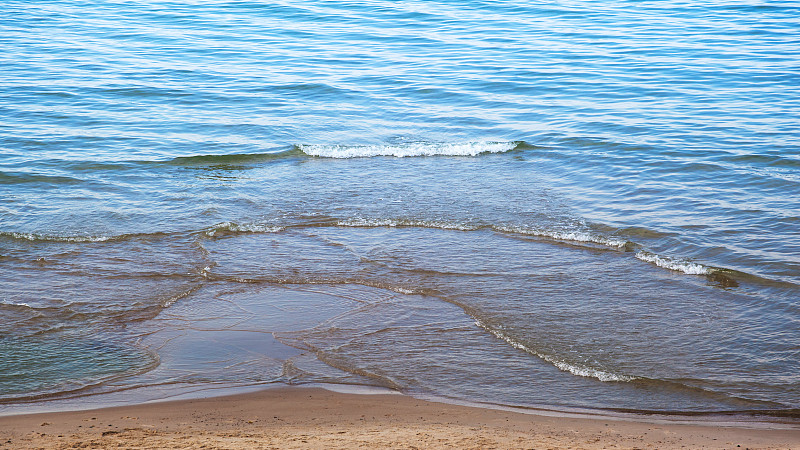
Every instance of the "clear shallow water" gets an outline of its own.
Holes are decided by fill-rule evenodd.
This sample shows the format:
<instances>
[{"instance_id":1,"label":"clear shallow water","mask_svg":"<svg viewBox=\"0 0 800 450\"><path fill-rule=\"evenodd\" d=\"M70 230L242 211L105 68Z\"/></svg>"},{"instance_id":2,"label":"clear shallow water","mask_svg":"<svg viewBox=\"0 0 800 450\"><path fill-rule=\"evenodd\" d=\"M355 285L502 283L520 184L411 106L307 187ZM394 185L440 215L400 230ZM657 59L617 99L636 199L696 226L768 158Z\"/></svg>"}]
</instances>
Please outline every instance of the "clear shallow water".
<instances>
[{"instance_id":1,"label":"clear shallow water","mask_svg":"<svg viewBox=\"0 0 800 450\"><path fill-rule=\"evenodd\" d=\"M11 2L3 5L0 87L0 398L11 403L33 398L117 391L144 386L211 386L271 382L339 382L383 385L411 392L503 404L669 411L780 410L800 408L800 167L799 4L788 2L714 3L597 3L431 2L135 3Z\"/></svg>"}]
</instances>

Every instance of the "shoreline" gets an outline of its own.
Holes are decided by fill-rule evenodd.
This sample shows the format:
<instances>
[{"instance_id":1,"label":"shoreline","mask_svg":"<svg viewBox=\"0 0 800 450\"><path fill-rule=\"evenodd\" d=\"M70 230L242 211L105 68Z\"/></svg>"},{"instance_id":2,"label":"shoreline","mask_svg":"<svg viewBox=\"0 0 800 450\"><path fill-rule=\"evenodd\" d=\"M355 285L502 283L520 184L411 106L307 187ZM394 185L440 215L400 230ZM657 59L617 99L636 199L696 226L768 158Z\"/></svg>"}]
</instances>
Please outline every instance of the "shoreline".
<instances>
[{"instance_id":1,"label":"shoreline","mask_svg":"<svg viewBox=\"0 0 800 450\"><path fill-rule=\"evenodd\" d=\"M793 411L789 414L782 414L783 410L677 411L622 410L560 405L512 405L454 398L429 394L413 394L375 385L314 382L301 384L290 384L279 382L236 385L226 384L218 386L201 385L177 388L165 386L142 386L117 391L93 393L69 397L44 398L18 402L0 403L0 419L11 416L88 411L170 402L201 400L242 395L277 389L320 389L346 395L400 395L426 402L541 416L638 422L656 424L674 424L773 429L800 429L800 416Z\"/></svg>"},{"instance_id":2,"label":"shoreline","mask_svg":"<svg viewBox=\"0 0 800 450\"><path fill-rule=\"evenodd\" d=\"M122 447L197 447L205 445L215 448L293 448L374 446L389 447L491 447L512 448L535 447L575 448L678 448L682 447L735 448L800 448L800 428L766 428L747 423L680 423L671 421L605 417L530 410L523 412L483 405L465 405L420 399L396 393L368 393L340 392L320 387L302 387L282 386L223 396L159 401L98 409L9 415L0 417L0 448L60 448L82 446L90 448Z\"/></svg>"}]
</instances>

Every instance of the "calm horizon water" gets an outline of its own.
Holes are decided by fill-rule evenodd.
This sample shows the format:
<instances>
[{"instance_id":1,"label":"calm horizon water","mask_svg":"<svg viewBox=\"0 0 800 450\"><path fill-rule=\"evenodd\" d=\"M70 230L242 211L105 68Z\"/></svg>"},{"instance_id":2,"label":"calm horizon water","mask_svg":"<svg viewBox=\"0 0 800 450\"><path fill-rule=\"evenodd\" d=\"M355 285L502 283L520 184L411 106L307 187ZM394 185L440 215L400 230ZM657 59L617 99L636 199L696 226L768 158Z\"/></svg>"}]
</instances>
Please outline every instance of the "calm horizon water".
<instances>
[{"instance_id":1,"label":"calm horizon water","mask_svg":"<svg viewBox=\"0 0 800 450\"><path fill-rule=\"evenodd\" d=\"M689 2L343 1L210 2L206 1L68 2L3 2L0 18L0 409L42 402L124 395L140 401L195 391L277 383L382 386L418 395L513 406L677 413L744 412L797 417L800 402L800 1Z\"/></svg>"}]
</instances>

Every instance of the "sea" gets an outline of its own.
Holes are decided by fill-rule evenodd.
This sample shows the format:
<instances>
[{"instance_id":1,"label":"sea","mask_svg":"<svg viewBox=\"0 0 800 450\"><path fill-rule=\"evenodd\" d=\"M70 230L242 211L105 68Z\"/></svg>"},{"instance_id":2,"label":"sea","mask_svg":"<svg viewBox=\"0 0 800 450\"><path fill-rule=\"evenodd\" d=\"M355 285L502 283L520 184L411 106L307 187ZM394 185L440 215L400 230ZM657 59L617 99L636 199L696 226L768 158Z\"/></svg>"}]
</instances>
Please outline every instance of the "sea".
<instances>
[{"instance_id":1,"label":"sea","mask_svg":"<svg viewBox=\"0 0 800 450\"><path fill-rule=\"evenodd\" d=\"M281 385L322 385L388 389L424 398L518 408L697 417L728 414L786 420L800 417L800 1L394 0L154 1L6 0L0 6L0 412L150 401Z\"/></svg>"}]
</instances>

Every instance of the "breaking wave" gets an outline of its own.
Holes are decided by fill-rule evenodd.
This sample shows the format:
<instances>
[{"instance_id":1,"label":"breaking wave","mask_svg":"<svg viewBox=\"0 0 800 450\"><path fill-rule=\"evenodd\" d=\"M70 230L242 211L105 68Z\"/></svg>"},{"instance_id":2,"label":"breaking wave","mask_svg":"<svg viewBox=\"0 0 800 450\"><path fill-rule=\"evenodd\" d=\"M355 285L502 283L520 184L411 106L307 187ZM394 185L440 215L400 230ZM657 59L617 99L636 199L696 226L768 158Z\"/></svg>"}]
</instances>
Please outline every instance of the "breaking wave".
<instances>
[{"instance_id":1,"label":"breaking wave","mask_svg":"<svg viewBox=\"0 0 800 450\"><path fill-rule=\"evenodd\" d=\"M636 258L663 268L692 275L709 275L713 272L711 269L701 264L681 259L675 259L658 255L644 250L643 250L636 253Z\"/></svg>"},{"instance_id":2,"label":"breaking wave","mask_svg":"<svg viewBox=\"0 0 800 450\"><path fill-rule=\"evenodd\" d=\"M563 241L569 241L583 243L590 243L597 244L613 248L625 248L634 244L622 238L598 235L588 231L576 230L552 230L540 229L517 226L494 226L493 229L503 232L548 238Z\"/></svg>"},{"instance_id":3,"label":"breaking wave","mask_svg":"<svg viewBox=\"0 0 800 450\"><path fill-rule=\"evenodd\" d=\"M6 299L2 298L1 300L0 298L0 305L5 305L11 307L17 307L28 308L33 309L33 307L29 304L25 302L18 302L10 301Z\"/></svg>"},{"instance_id":4,"label":"breaking wave","mask_svg":"<svg viewBox=\"0 0 800 450\"><path fill-rule=\"evenodd\" d=\"M117 242L131 239L167 236L171 233L165 232L149 232L113 234L101 235L103 234L88 234L84 235L78 234L74 235L47 233L19 232L0 231L0 238L16 239L21 241L40 242L73 243Z\"/></svg>"},{"instance_id":5,"label":"breaking wave","mask_svg":"<svg viewBox=\"0 0 800 450\"><path fill-rule=\"evenodd\" d=\"M617 249L630 247L634 244L622 238L602 236L588 231L576 230L551 230L511 225L495 225L472 223L461 223L442 220L394 219L352 218L337 221L335 225L345 227L362 227L366 228L373 227L414 227L464 231L474 231L482 229L489 229L497 232L539 237L563 241L597 244Z\"/></svg>"},{"instance_id":6,"label":"breaking wave","mask_svg":"<svg viewBox=\"0 0 800 450\"><path fill-rule=\"evenodd\" d=\"M14 239L32 241L66 242L72 243L95 242L103 242L118 239L118 236L89 235L81 236L66 236L51 234L25 233L14 232L0 232L0 237L9 237Z\"/></svg>"},{"instance_id":7,"label":"breaking wave","mask_svg":"<svg viewBox=\"0 0 800 450\"><path fill-rule=\"evenodd\" d=\"M500 233L535 237L579 244L594 244L613 249L628 252L638 250L635 256L639 260L656 265L658 267L690 275L699 275L704 276L724 287L736 287L740 284L728 275L731 271L721 268L710 267L684 259L679 259L662 256L644 249L639 244L614 235L603 235L587 229L552 229L529 227L517 225L498 225L475 222L457 222L442 220L398 219L350 218L333 222L335 226L348 227L388 227L392 228L413 227L463 231L491 230Z\"/></svg>"},{"instance_id":8,"label":"breaking wave","mask_svg":"<svg viewBox=\"0 0 800 450\"><path fill-rule=\"evenodd\" d=\"M538 352L523 344L515 340L503 333L488 326L476 318L475 324L487 331L496 337L506 342L515 348L522 350L543 360L553 365L560 370L579 376L593 378L597 379L604 382L629 382L638 379L638 377L623 375L570 363L556 357Z\"/></svg>"},{"instance_id":9,"label":"breaking wave","mask_svg":"<svg viewBox=\"0 0 800 450\"><path fill-rule=\"evenodd\" d=\"M348 146L344 145L313 145L301 144L296 147L307 155L328 158L356 158L380 156L406 157L427 156L475 156L486 153L501 153L511 151L523 144L517 140L508 142L477 142L455 143L431 143L421 142L398 144Z\"/></svg>"},{"instance_id":10,"label":"breaking wave","mask_svg":"<svg viewBox=\"0 0 800 450\"><path fill-rule=\"evenodd\" d=\"M247 224L239 224L231 222L223 222L212 227L206 230L204 234L209 237L215 237L228 234L247 233L272 233L281 231L285 229L285 227L253 223Z\"/></svg>"},{"instance_id":11,"label":"breaking wave","mask_svg":"<svg viewBox=\"0 0 800 450\"><path fill-rule=\"evenodd\" d=\"M409 227L430 228L447 230L470 231L474 231L487 227L478 225L472 225L465 223L460 223L444 221L409 219L381 219L359 218L351 218L337 221L335 226L345 227L362 228L371 228L384 227L395 228Z\"/></svg>"}]
</instances>

